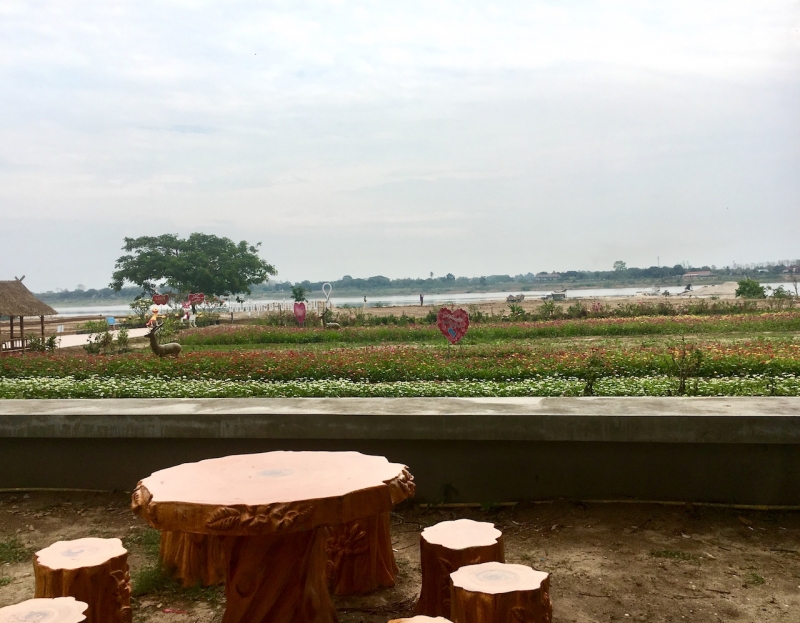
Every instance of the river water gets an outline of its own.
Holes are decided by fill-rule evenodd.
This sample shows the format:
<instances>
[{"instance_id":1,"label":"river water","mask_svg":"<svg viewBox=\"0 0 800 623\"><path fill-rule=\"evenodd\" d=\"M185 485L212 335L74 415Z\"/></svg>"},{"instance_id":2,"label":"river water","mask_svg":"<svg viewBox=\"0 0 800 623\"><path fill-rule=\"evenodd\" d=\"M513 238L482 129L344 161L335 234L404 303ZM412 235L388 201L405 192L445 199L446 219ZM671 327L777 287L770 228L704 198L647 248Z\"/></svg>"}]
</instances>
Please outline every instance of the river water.
<instances>
[{"instance_id":1,"label":"river water","mask_svg":"<svg viewBox=\"0 0 800 623\"><path fill-rule=\"evenodd\" d=\"M504 301L508 295L524 294L527 299L537 299L552 293L553 289L542 289L523 292L519 290L499 292L428 294L424 296L425 304L441 305L451 303L457 305L463 305L488 301ZM125 316L131 311L127 305L109 304L93 306L55 306L60 315L67 316L99 315L104 316ZM630 297L643 292L649 292L649 288L632 287L628 288L599 288L566 290L566 299L601 297ZM367 297L367 307L374 307L378 305L386 306L419 305L419 295L374 295ZM232 303L229 307L234 311L244 311L260 309L277 304L289 305L293 301L287 296L246 300L244 304ZM331 296L331 300L337 308L346 305L354 307L362 307L364 303L363 297L343 297ZM309 301L318 302L326 300L323 294L319 292L308 294ZM670 286L660 288L676 295L684 290L684 286ZM788 287L786 282L766 284L775 288L781 286Z\"/></svg>"}]
</instances>

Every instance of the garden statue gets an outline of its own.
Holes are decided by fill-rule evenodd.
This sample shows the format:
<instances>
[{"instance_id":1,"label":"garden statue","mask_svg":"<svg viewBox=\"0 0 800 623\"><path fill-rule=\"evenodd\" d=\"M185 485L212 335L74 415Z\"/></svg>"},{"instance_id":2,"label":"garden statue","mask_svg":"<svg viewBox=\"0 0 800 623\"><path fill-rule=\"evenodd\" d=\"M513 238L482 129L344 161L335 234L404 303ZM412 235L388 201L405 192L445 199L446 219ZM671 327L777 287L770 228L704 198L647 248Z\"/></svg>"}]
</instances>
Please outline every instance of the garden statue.
<instances>
[{"instance_id":1,"label":"garden statue","mask_svg":"<svg viewBox=\"0 0 800 623\"><path fill-rule=\"evenodd\" d=\"M153 327L158 325L158 319L159 309L158 305L153 304L150 308L150 311L152 315L150 319L147 321L146 326L149 327Z\"/></svg>"},{"instance_id":2,"label":"garden statue","mask_svg":"<svg viewBox=\"0 0 800 623\"><path fill-rule=\"evenodd\" d=\"M163 322L160 324L155 324L147 335L150 341L151 350L160 357L173 356L178 357L182 349L181 345L176 342L160 345L157 340L157 332L163 327Z\"/></svg>"},{"instance_id":3,"label":"garden statue","mask_svg":"<svg viewBox=\"0 0 800 623\"><path fill-rule=\"evenodd\" d=\"M294 302L294 314L299 326L304 326L304 322L306 317L306 305L302 302Z\"/></svg>"}]
</instances>

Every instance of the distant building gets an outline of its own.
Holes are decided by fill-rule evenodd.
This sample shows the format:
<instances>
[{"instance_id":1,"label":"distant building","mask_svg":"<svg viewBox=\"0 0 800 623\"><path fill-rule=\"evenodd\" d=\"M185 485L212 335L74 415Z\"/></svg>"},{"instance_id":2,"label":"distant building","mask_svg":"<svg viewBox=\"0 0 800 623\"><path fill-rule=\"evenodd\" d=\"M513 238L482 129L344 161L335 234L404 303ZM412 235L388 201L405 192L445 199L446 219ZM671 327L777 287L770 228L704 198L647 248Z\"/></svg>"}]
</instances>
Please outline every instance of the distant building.
<instances>
[{"instance_id":1,"label":"distant building","mask_svg":"<svg viewBox=\"0 0 800 623\"><path fill-rule=\"evenodd\" d=\"M793 265L785 268L782 272L784 274L800 274L800 265Z\"/></svg>"},{"instance_id":2,"label":"distant building","mask_svg":"<svg viewBox=\"0 0 800 623\"><path fill-rule=\"evenodd\" d=\"M534 281L543 282L547 282L558 281L562 279L562 275L558 273L553 272L553 273L540 272L534 277Z\"/></svg>"},{"instance_id":3,"label":"distant building","mask_svg":"<svg viewBox=\"0 0 800 623\"><path fill-rule=\"evenodd\" d=\"M708 270L702 270L700 271L685 272L682 276L684 279L689 278L695 278L712 277L712 271Z\"/></svg>"}]
</instances>

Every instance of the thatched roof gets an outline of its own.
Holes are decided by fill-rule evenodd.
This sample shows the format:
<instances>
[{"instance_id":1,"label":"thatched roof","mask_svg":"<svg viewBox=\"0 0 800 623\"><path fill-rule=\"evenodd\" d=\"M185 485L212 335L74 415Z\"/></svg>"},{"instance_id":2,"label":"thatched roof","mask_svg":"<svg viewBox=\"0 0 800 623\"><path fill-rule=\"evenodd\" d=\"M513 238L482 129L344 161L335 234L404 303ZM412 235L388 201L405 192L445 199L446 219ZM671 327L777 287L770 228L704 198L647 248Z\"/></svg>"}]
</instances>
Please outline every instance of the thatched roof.
<instances>
[{"instance_id":1,"label":"thatched roof","mask_svg":"<svg viewBox=\"0 0 800 623\"><path fill-rule=\"evenodd\" d=\"M37 316L54 315L58 313L51 307L38 299L18 280L0 281L0 315L5 316Z\"/></svg>"}]
</instances>

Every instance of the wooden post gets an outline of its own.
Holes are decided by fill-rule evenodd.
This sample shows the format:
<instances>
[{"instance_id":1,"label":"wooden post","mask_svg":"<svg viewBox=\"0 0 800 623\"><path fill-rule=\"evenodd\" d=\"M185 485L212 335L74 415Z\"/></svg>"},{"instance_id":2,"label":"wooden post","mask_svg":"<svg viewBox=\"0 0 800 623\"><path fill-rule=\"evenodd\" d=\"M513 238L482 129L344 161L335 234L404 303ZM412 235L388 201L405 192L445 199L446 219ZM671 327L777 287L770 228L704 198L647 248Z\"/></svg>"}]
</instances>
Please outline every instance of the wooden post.
<instances>
[{"instance_id":1,"label":"wooden post","mask_svg":"<svg viewBox=\"0 0 800 623\"><path fill-rule=\"evenodd\" d=\"M549 594L549 574L521 565L489 562L476 565L465 566L451 574L452 613L451 618L454 623L502 623L516 621L523 623L552 623L552 607Z\"/></svg>"},{"instance_id":2,"label":"wooden post","mask_svg":"<svg viewBox=\"0 0 800 623\"><path fill-rule=\"evenodd\" d=\"M128 554L119 539L85 538L71 541L59 541L36 553L34 559L35 597L73 597L90 604L86 619L87 623L132 623L132 612L130 602L130 578L127 560Z\"/></svg>"},{"instance_id":3,"label":"wooden post","mask_svg":"<svg viewBox=\"0 0 800 623\"><path fill-rule=\"evenodd\" d=\"M10 316L10 338L12 342L11 347L13 348L14 328L14 315Z\"/></svg>"},{"instance_id":4,"label":"wooden post","mask_svg":"<svg viewBox=\"0 0 800 623\"><path fill-rule=\"evenodd\" d=\"M453 521L445 521L423 530L420 536L420 557L422 576L422 586L420 596L415 608L416 614L451 617L451 605L450 574L464 566L493 561L504 562L504 546L502 532L494 527L492 523L460 519Z\"/></svg>"},{"instance_id":5,"label":"wooden post","mask_svg":"<svg viewBox=\"0 0 800 623\"><path fill-rule=\"evenodd\" d=\"M20 332L22 351L25 352L25 342L24 321L24 316L20 316Z\"/></svg>"},{"instance_id":6,"label":"wooden post","mask_svg":"<svg viewBox=\"0 0 800 623\"><path fill-rule=\"evenodd\" d=\"M45 319L43 315L41 317L40 315L41 331L41 335L42 341L44 344L45 334Z\"/></svg>"}]
</instances>

